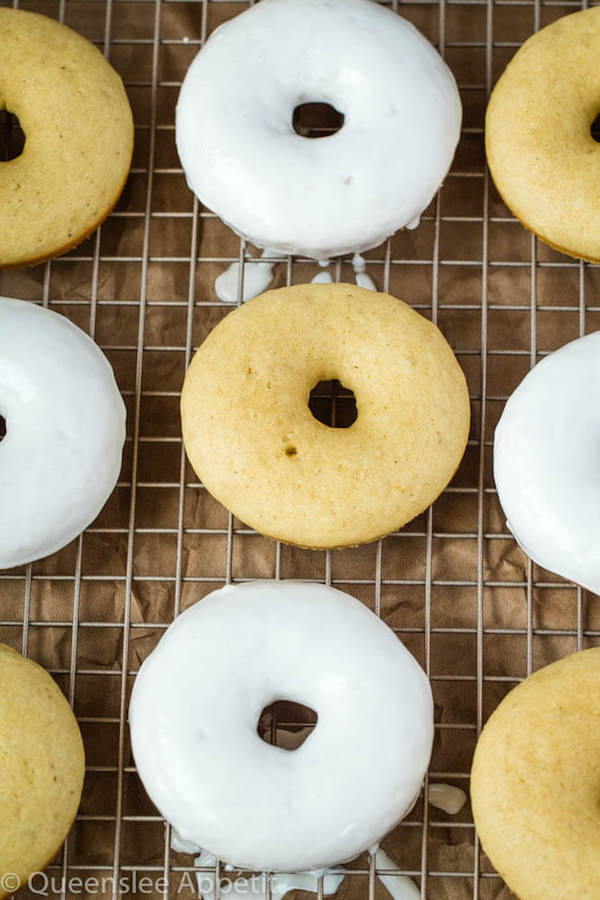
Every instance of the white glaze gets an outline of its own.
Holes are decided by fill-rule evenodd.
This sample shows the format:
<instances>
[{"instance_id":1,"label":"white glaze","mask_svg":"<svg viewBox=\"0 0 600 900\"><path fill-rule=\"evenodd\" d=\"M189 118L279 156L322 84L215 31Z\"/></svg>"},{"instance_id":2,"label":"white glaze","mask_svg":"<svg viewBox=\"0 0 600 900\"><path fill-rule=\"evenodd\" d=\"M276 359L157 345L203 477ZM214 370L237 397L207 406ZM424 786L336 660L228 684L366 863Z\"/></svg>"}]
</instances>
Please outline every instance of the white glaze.
<instances>
[{"instance_id":1,"label":"white glaze","mask_svg":"<svg viewBox=\"0 0 600 900\"><path fill-rule=\"evenodd\" d=\"M413 224L430 202L449 169L460 133L461 105L454 77L430 43L407 21L373 0L262 0L216 30L190 66L181 89L176 116L177 147L190 188L233 229L259 246L320 259L375 247L398 228ZM345 115L343 127L333 136L315 139L303 138L292 129L293 108L305 102L327 102Z\"/></svg>"},{"instance_id":2,"label":"white glaze","mask_svg":"<svg viewBox=\"0 0 600 900\"><path fill-rule=\"evenodd\" d=\"M132 745L139 773L151 798L184 840L192 841L221 859L247 870L296 872L331 866L355 857L376 842L403 818L418 792L430 757L433 735L433 711L430 685L419 666L390 629L356 599L323 585L292 582L258 582L226 587L209 595L176 619L143 665L135 683L130 710ZM260 739L255 729L262 709L277 699L295 700L316 710L319 720L311 734L295 752L271 746Z\"/></svg>"},{"instance_id":3,"label":"white glaze","mask_svg":"<svg viewBox=\"0 0 600 900\"><path fill-rule=\"evenodd\" d=\"M184 854L199 854L202 852L200 847L193 842L184 840L179 834L176 829L172 828L171 831L170 846L173 851Z\"/></svg>"},{"instance_id":4,"label":"white glaze","mask_svg":"<svg viewBox=\"0 0 600 900\"><path fill-rule=\"evenodd\" d=\"M312 279L311 283L315 284L316 283L332 283L332 277L330 273L326 271L317 273Z\"/></svg>"},{"instance_id":5,"label":"white glaze","mask_svg":"<svg viewBox=\"0 0 600 900\"><path fill-rule=\"evenodd\" d=\"M281 898L291 890L300 890L317 893L319 888L319 878L323 876L323 895L330 895L336 892L345 877L344 873L334 873L326 872L309 872L294 874L272 874L270 881L270 895L274 898ZM267 900L269 883L266 873L256 873L247 877L238 877L221 885L221 896L231 895L257 898L255 900ZM216 900L216 884L217 880L215 872L197 872L198 892L205 900ZM216 866L216 857L203 850L194 861L196 867L210 868Z\"/></svg>"},{"instance_id":6,"label":"white glaze","mask_svg":"<svg viewBox=\"0 0 600 900\"><path fill-rule=\"evenodd\" d=\"M360 287L370 290L376 291L377 289L372 279L366 273L366 263L363 257L359 254L355 253L352 260L352 264L354 269L356 284Z\"/></svg>"},{"instance_id":7,"label":"white glaze","mask_svg":"<svg viewBox=\"0 0 600 900\"><path fill-rule=\"evenodd\" d=\"M370 276L363 272L358 272L355 277L356 283L358 286L368 290L377 291L377 288Z\"/></svg>"},{"instance_id":8,"label":"white glaze","mask_svg":"<svg viewBox=\"0 0 600 900\"><path fill-rule=\"evenodd\" d=\"M455 815L459 813L465 805L467 798L466 794L461 788L451 785L441 783L439 784L430 784L428 788L428 802L435 807L438 808L451 815Z\"/></svg>"},{"instance_id":9,"label":"white glaze","mask_svg":"<svg viewBox=\"0 0 600 900\"><path fill-rule=\"evenodd\" d=\"M66 545L97 517L118 479L125 436L125 410L110 364L95 343L82 331L64 317L25 301L0 298L0 414L6 418L6 435L0 444L0 569L13 567L44 557Z\"/></svg>"},{"instance_id":10,"label":"white glaze","mask_svg":"<svg viewBox=\"0 0 600 900\"><path fill-rule=\"evenodd\" d=\"M272 874L270 882L270 895L274 898L283 898L290 890L299 890L315 893L319 891L319 880L322 876L323 895L328 896L336 893L346 876L344 872L334 872L327 870L294 874ZM268 880L265 872L247 877L238 877L221 885L221 896L231 895L256 898L256 900L268 900ZM407 875L388 875L375 872L393 900L418 900L421 895L414 882ZM206 900L216 900L216 872L196 872L199 895ZM377 850L375 854L376 869L393 869L397 867L393 860L382 850ZM213 868L216 864L216 857L203 850L194 861L195 866L202 868Z\"/></svg>"},{"instance_id":11,"label":"white glaze","mask_svg":"<svg viewBox=\"0 0 600 900\"><path fill-rule=\"evenodd\" d=\"M264 292L272 281L274 268L276 263L266 262L245 261L242 300L244 302ZM229 303L237 303L239 290L240 266L239 262L234 262L222 273L215 280L215 293L221 301ZM270 249L264 249L261 254L262 258L272 259L277 256L277 252Z\"/></svg>"},{"instance_id":12,"label":"white glaze","mask_svg":"<svg viewBox=\"0 0 600 900\"><path fill-rule=\"evenodd\" d=\"M566 345L537 364L508 400L495 433L494 450L494 475L500 501L512 532L523 550L538 564L600 595L600 331Z\"/></svg>"},{"instance_id":13,"label":"white glaze","mask_svg":"<svg viewBox=\"0 0 600 900\"><path fill-rule=\"evenodd\" d=\"M386 888L389 894L396 900L420 900L421 893L414 882L408 876L395 874L391 875L381 874L377 872L378 877ZM397 865L381 848L375 855L376 869L396 869Z\"/></svg>"}]
</instances>

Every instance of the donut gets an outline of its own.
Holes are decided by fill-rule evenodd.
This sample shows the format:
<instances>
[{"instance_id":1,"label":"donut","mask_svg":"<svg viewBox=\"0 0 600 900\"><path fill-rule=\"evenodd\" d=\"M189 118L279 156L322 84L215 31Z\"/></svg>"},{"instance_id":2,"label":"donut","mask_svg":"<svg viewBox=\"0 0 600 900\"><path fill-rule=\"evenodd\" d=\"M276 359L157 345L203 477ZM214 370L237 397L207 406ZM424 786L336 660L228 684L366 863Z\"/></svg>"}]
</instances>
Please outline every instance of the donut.
<instances>
[{"instance_id":1,"label":"donut","mask_svg":"<svg viewBox=\"0 0 600 900\"><path fill-rule=\"evenodd\" d=\"M234 231L273 253L293 253L321 259L372 248L402 226L415 227L449 170L460 133L462 106L453 75L429 42L406 20L371 0L263 0L216 29L190 66L181 89L176 112L176 144L190 189ZM294 131L294 110L310 103L330 105L344 122L337 133L313 140Z\"/></svg>"},{"instance_id":2,"label":"donut","mask_svg":"<svg viewBox=\"0 0 600 900\"><path fill-rule=\"evenodd\" d=\"M245 523L264 535L306 548L334 548L372 541L399 527L423 511L447 485L462 458L468 436L470 412L466 382L458 362L439 330L407 305L391 296L346 284L311 284L273 290L253 299L223 318L197 351L185 378L181 402L183 437L189 460L208 491ZM328 427L313 417L307 403L311 391L320 381L338 379L356 397L357 419L349 428Z\"/></svg>"},{"instance_id":3,"label":"donut","mask_svg":"<svg viewBox=\"0 0 600 900\"><path fill-rule=\"evenodd\" d=\"M133 751L138 772L150 797L181 838L242 869L291 872L319 869L353 858L376 843L405 816L417 798L431 753L433 734L433 706L429 682L419 665L390 629L358 600L322 584L266 581L244 583L214 591L178 617L143 664L134 684L129 713ZM287 700L311 707L319 718L309 737L295 751L269 745L258 736L257 727L261 711L276 700Z\"/></svg>"},{"instance_id":4,"label":"donut","mask_svg":"<svg viewBox=\"0 0 600 900\"><path fill-rule=\"evenodd\" d=\"M471 776L471 799L474 819L483 848L500 875L521 900L596 900L600 895L600 818L598 807L600 784L600 720L598 699L600 695L600 648L593 648L573 655L537 671L507 695L486 724L476 747Z\"/></svg>"},{"instance_id":5,"label":"donut","mask_svg":"<svg viewBox=\"0 0 600 900\"><path fill-rule=\"evenodd\" d=\"M125 438L125 410L110 364L95 343L82 331L62 316L28 302L0 297L0 418L5 424L0 445L0 569L24 564L48 555L66 545L96 518L114 487L120 471L122 450Z\"/></svg>"},{"instance_id":6,"label":"donut","mask_svg":"<svg viewBox=\"0 0 600 900\"><path fill-rule=\"evenodd\" d=\"M21 155L0 164L0 268L34 265L65 252L82 241L101 223L113 208L122 190L129 171L133 147L133 123L131 111L121 79L94 45L67 27L39 14L11 8L0 8L0 110L6 109L17 116L26 140Z\"/></svg>"},{"instance_id":7,"label":"donut","mask_svg":"<svg viewBox=\"0 0 600 900\"><path fill-rule=\"evenodd\" d=\"M507 525L521 547L539 565L600 594L600 472L598 464L598 448L600 444L600 411L596 400L600 395L600 332L596 332L566 345L543 359L528 374L508 400L495 432L494 445L494 476L500 502L508 521Z\"/></svg>"},{"instance_id":8,"label":"donut","mask_svg":"<svg viewBox=\"0 0 600 900\"><path fill-rule=\"evenodd\" d=\"M0 831L0 898L11 894L33 874L44 868L58 852L72 824L81 798L85 765L83 743L76 720L68 703L56 684L47 672L31 660L25 659L4 644L0 644L0 733L2 737L0 776L0 797L2 801L2 827Z\"/></svg>"},{"instance_id":9,"label":"donut","mask_svg":"<svg viewBox=\"0 0 600 900\"><path fill-rule=\"evenodd\" d=\"M600 261L600 208L597 201L600 191L600 145L592 136L591 127L598 113L600 90L600 73L597 62L600 51L600 8L592 8L562 17L529 38L508 65L493 91L486 114L486 153L493 180L503 200L522 224L551 246L569 255L595 261Z\"/></svg>"}]
</instances>

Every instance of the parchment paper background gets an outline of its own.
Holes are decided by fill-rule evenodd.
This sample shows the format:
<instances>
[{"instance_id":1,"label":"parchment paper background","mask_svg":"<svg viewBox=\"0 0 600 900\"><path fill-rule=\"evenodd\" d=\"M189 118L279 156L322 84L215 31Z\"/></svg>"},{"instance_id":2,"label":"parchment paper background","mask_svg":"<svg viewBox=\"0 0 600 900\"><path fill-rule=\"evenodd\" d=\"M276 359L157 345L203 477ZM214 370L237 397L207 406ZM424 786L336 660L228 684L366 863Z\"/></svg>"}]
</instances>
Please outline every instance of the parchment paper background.
<instances>
[{"instance_id":1,"label":"parchment paper background","mask_svg":"<svg viewBox=\"0 0 600 900\"><path fill-rule=\"evenodd\" d=\"M487 91L517 46L534 28L578 7L577 3L498 0L431 0L398 4L399 10L441 47L461 86L465 126L451 175L417 231L398 234L389 243L369 253L367 271L375 282L437 320L465 369L472 394L473 424L469 448L451 487L428 513L378 544L327 554L280 547L234 521L198 484L181 451L178 397L189 353L229 310L214 297L214 278L240 253L240 241L217 219L195 204L179 168L173 133L174 107L181 79L206 33L247 6L236 2L172 2L168 0L41 0L20 5L58 17L104 47L126 82L137 124L134 168L118 208L97 234L66 257L35 269L3 274L0 285L3 294L46 303L93 334L111 361L128 407L128 438L120 483L101 515L79 541L29 568L0 574L0 640L21 649L51 670L73 703L86 742L88 769L82 806L65 850L50 871L54 876L169 875L169 889L134 896L175 896L192 859L166 850L165 827L136 778L122 715L136 670L176 613L224 583L229 565L233 579L273 577L328 580L378 611L432 675L437 727L430 779L468 787L468 772L479 726L509 689L531 669L599 641L600 613L596 599L529 563L506 532L490 471L492 431L507 397L536 359L582 333L600 328L599 269L563 257L531 238L500 202L485 172L482 127ZM469 805L455 818L429 806L425 827L422 802L383 844L403 872L411 873L429 900L509 900L509 893L476 846ZM341 900L387 896L362 857L339 891ZM278 266L275 285L310 280L317 270L313 262L296 260ZM332 270L340 279L353 279L346 260Z\"/></svg>"}]
</instances>

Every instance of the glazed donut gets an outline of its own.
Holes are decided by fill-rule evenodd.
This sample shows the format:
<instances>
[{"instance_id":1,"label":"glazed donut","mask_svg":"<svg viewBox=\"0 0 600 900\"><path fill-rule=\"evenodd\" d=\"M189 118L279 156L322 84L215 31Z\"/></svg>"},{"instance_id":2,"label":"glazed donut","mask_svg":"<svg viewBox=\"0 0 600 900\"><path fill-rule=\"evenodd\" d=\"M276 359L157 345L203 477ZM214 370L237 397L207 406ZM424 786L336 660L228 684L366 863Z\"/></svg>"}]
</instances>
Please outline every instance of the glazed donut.
<instances>
[{"instance_id":1,"label":"glazed donut","mask_svg":"<svg viewBox=\"0 0 600 900\"><path fill-rule=\"evenodd\" d=\"M600 331L570 343L543 359L525 378L509 399L496 429L494 444L494 475L500 502L507 517L507 525L524 551L539 565L600 594L600 471L598 463L598 448L600 444L600 414L596 401L600 394Z\"/></svg>"},{"instance_id":2,"label":"glazed donut","mask_svg":"<svg viewBox=\"0 0 600 900\"><path fill-rule=\"evenodd\" d=\"M476 748L471 776L471 797L474 820L483 848L500 875L521 900L596 900L600 895L600 818L598 807L600 788L600 717L598 713L598 698L600 694L600 648L593 648L565 658L536 672L508 694L486 724Z\"/></svg>"},{"instance_id":3,"label":"glazed donut","mask_svg":"<svg viewBox=\"0 0 600 900\"><path fill-rule=\"evenodd\" d=\"M434 48L409 22L370 0L264 0L218 28L192 63L186 75L177 105L176 134L178 150L191 191L238 233L274 253L293 253L321 259L375 247L400 227L414 227L448 172L460 134L461 104L454 78ZM317 140L300 136L293 128L294 108L309 102L328 103L345 117L338 133Z\"/></svg>"},{"instance_id":4,"label":"glazed donut","mask_svg":"<svg viewBox=\"0 0 600 900\"><path fill-rule=\"evenodd\" d=\"M321 584L266 581L229 586L213 592L178 617L143 664L135 682L130 708L132 747L139 775L153 802L185 841L193 842L223 860L244 869L291 872L322 868L353 858L376 843L409 812L421 788L433 744L433 708L430 687L424 672L390 629L358 600ZM310 706L319 716L314 730L298 749L291 751L265 744L256 731L261 711L279 698Z\"/></svg>"},{"instance_id":5,"label":"glazed donut","mask_svg":"<svg viewBox=\"0 0 600 900\"><path fill-rule=\"evenodd\" d=\"M490 100L486 117L486 148L488 163L498 191L517 218L544 241L564 253L594 261L600 260L600 208L597 199L600 194L600 145L592 136L591 127L598 113L600 92L600 7L577 12L559 19L530 37L516 54L497 83Z\"/></svg>"},{"instance_id":6,"label":"glazed donut","mask_svg":"<svg viewBox=\"0 0 600 900\"><path fill-rule=\"evenodd\" d=\"M83 240L103 221L115 204L127 178L133 150L133 123L131 111L121 79L94 45L64 25L38 14L16 9L0 8L0 110L7 109L18 117L25 139L24 151L16 158L0 163L0 268L31 265L65 252Z\"/></svg>"},{"instance_id":7,"label":"glazed donut","mask_svg":"<svg viewBox=\"0 0 600 900\"><path fill-rule=\"evenodd\" d=\"M198 350L185 378L181 401L183 436L190 462L208 490L243 522L265 535L305 547L320 548L347 546L375 540L421 513L447 485L462 458L468 436L470 411L466 381L453 353L436 326L396 298L347 284L312 284L274 290L252 300L223 318ZM355 394L358 417L349 428L330 428L313 417L308 405L309 393L320 381L338 379Z\"/></svg>"},{"instance_id":8,"label":"glazed donut","mask_svg":"<svg viewBox=\"0 0 600 900\"><path fill-rule=\"evenodd\" d=\"M11 894L32 875L47 865L57 853L70 828L77 811L82 792L85 762L82 738L71 708L57 685L46 671L32 661L24 658L4 644L0 644L0 733L2 737L2 763L0 767L0 792L3 822L0 831L0 898Z\"/></svg>"},{"instance_id":9,"label":"glazed donut","mask_svg":"<svg viewBox=\"0 0 600 900\"><path fill-rule=\"evenodd\" d=\"M122 450L125 438L125 409L109 363L94 342L82 331L64 317L28 302L0 297L0 415L5 421L5 433L0 446L0 568L14 567L46 556L66 545L96 518L115 485L120 471Z\"/></svg>"}]
</instances>

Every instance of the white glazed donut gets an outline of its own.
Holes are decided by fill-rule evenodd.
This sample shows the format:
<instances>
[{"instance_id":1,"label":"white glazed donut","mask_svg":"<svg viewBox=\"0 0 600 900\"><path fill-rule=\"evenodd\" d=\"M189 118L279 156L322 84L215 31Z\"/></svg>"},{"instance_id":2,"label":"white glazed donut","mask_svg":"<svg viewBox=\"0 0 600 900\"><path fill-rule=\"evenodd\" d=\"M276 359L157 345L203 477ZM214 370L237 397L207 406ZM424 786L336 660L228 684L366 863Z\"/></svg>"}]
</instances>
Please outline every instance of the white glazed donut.
<instances>
[{"instance_id":1,"label":"white glazed donut","mask_svg":"<svg viewBox=\"0 0 600 900\"><path fill-rule=\"evenodd\" d=\"M454 77L437 52L412 24L372 0L263 0L216 30L194 60L185 77L177 106L176 135L178 150L189 185L203 203L254 244L277 253L296 253L319 259L369 249L403 226L415 226L449 170L460 132L461 104ZM302 138L291 126L295 107L308 102L328 103L346 117L338 133L319 139Z\"/></svg>"},{"instance_id":2,"label":"white glazed donut","mask_svg":"<svg viewBox=\"0 0 600 900\"><path fill-rule=\"evenodd\" d=\"M106 501L118 478L125 435L125 410L110 364L95 343L82 331L64 317L28 302L0 297L0 414L5 420L6 433L0 444L0 569L17 566L43 557L63 547L93 521Z\"/></svg>"},{"instance_id":3,"label":"white glazed donut","mask_svg":"<svg viewBox=\"0 0 600 900\"><path fill-rule=\"evenodd\" d=\"M134 686L130 709L132 746L138 772L151 798L182 839L196 843L219 858L244 869L291 872L322 868L353 858L379 841L410 810L419 792L432 749L433 709L430 687L424 672L390 629L360 602L337 590L317 584L266 581L229 586L211 593L176 619L141 668ZM300 703L315 709L319 718L311 735L294 752L268 745L256 733L261 710L280 698Z\"/></svg>"},{"instance_id":4,"label":"white glazed donut","mask_svg":"<svg viewBox=\"0 0 600 900\"><path fill-rule=\"evenodd\" d=\"M565 345L538 363L509 398L495 433L494 452L494 474L500 501L507 518L507 524L521 547L538 564L600 594L600 366L600 331Z\"/></svg>"}]
</instances>

